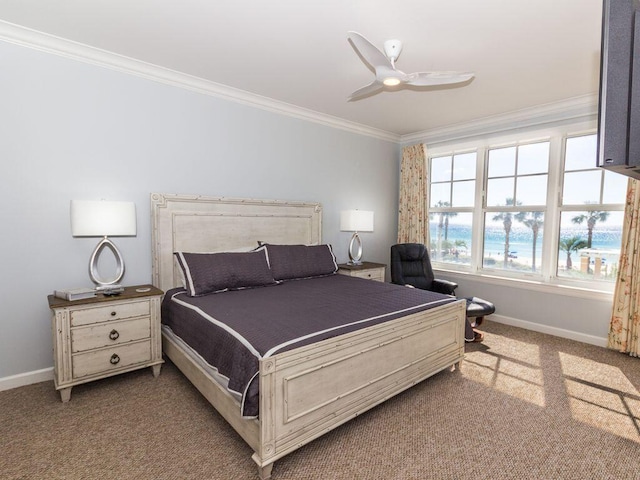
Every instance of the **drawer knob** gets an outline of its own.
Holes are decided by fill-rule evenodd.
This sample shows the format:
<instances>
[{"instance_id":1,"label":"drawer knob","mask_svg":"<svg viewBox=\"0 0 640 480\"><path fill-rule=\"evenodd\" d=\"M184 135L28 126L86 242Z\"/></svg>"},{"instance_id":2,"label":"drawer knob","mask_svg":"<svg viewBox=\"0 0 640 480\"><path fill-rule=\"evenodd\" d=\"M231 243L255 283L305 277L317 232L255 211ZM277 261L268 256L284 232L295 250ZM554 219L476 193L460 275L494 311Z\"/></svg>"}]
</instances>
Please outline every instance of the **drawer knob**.
<instances>
[{"instance_id":1,"label":"drawer knob","mask_svg":"<svg viewBox=\"0 0 640 480\"><path fill-rule=\"evenodd\" d=\"M117 340L119 337L119 333L117 330L113 329L109 334L109 338L112 340Z\"/></svg>"},{"instance_id":2,"label":"drawer knob","mask_svg":"<svg viewBox=\"0 0 640 480\"><path fill-rule=\"evenodd\" d=\"M118 364L120 360L120 357L116 354L115 353L111 356L110 361L110 363L114 365Z\"/></svg>"},{"instance_id":3,"label":"drawer knob","mask_svg":"<svg viewBox=\"0 0 640 480\"><path fill-rule=\"evenodd\" d=\"M116 311L112 311L110 315L112 316L112 317L117 315Z\"/></svg>"}]
</instances>

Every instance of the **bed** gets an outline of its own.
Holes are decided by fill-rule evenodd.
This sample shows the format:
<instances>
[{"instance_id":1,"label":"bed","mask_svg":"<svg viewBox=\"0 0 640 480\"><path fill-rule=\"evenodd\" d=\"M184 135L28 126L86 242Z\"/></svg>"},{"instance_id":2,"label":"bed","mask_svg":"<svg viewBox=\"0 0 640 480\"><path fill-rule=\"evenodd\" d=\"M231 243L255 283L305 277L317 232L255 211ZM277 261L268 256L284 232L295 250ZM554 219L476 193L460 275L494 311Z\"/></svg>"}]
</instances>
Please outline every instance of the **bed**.
<instances>
[{"instance_id":1,"label":"bed","mask_svg":"<svg viewBox=\"0 0 640 480\"><path fill-rule=\"evenodd\" d=\"M246 410L244 401L222 384L214 371L167 324L163 325L163 351L254 451L253 457L261 479L269 479L275 461L345 422L440 371L460 365L464 354L465 301L435 296L427 309L411 308L401 309L382 321L371 322L369 313L366 321L356 329L339 330L309 342L287 344L287 348L276 348L266 354L258 352L255 356L257 374L254 379L258 415ZM183 295L184 270L173 252L226 252L249 251L259 244L321 246L322 207L315 203L236 199L153 193L151 197L153 273L153 284L166 292L165 298ZM347 281L356 282L358 288L367 288L378 282L339 275L327 275L279 286L260 287L251 292L216 293L218 299L285 292L285 288L308 289L327 284L338 290L348 290ZM409 288L379 283L377 291L367 298L382 296L410 298ZM205 300L205 295L192 299L197 303ZM309 311L309 322L317 321Z\"/></svg>"}]
</instances>

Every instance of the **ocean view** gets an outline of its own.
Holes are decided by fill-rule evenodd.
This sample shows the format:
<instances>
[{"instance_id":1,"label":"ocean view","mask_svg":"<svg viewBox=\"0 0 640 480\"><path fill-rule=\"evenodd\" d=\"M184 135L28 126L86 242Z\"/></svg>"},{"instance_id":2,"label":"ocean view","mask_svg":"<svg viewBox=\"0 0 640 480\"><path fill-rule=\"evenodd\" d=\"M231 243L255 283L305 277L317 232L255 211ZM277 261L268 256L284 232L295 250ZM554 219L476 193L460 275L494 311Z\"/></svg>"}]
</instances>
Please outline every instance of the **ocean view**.
<instances>
[{"instance_id":1,"label":"ocean view","mask_svg":"<svg viewBox=\"0 0 640 480\"><path fill-rule=\"evenodd\" d=\"M596 249L610 252L609 257L603 255L608 261L617 263L618 256L615 252L619 252L621 243L622 231L620 226L597 225L593 232L592 249ZM509 249L513 256L518 258L520 262L527 263L532 258L533 234L531 229L521 225L517 225L514 221L510 234ZM505 233L503 227L487 227L485 231L484 246L484 258L502 259L504 254L504 243ZM463 225L451 223L448 228L448 242L463 241L469 248L471 245L471 228L467 225ZM563 228L561 238L567 238L577 236L587 241L587 230L585 225L576 225L569 228ZM430 233L432 245L436 244L438 232L438 226L436 222L430 222ZM542 238L544 233L541 228L538 238L535 258L540 259L542 254ZM560 264L564 261L566 255L561 253ZM578 255L573 252L572 257L575 261ZM459 251L464 251L464 248L457 247ZM444 240L444 231L441 238Z\"/></svg>"}]
</instances>

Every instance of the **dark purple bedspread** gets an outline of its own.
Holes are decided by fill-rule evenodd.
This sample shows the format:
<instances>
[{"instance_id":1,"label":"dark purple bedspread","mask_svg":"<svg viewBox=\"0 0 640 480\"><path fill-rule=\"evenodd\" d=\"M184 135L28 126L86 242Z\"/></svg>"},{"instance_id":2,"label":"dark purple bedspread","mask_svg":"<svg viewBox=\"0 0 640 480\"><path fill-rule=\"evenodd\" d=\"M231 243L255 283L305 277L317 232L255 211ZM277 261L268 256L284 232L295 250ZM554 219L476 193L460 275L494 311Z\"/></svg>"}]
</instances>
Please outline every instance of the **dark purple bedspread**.
<instances>
[{"instance_id":1,"label":"dark purple bedspread","mask_svg":"<svg viewBox=\"0 0 640 480\"><path fill-rule=\"evenodd\" d=\"M170 290L165 296L162 306L162 323L167 326L221 374L229 379L227 388L242 395L242 415L253 418L258 415L259 397L257 376L260 359L288 350L455 301L454 297L417 289L341 275L289 281L272 286L211 294L200 297L190 297L181 289Z\"/></svg>"}]
</instances>

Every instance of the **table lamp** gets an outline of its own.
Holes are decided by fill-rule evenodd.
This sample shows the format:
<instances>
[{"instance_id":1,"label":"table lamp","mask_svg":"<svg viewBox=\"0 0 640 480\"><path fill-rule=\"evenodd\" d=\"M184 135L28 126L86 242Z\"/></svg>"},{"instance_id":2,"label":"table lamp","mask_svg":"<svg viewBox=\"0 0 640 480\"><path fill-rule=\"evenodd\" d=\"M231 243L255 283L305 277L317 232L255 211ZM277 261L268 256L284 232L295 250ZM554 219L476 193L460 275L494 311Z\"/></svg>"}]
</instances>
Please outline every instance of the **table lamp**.
<instances>
[{"instance_id":1,"label":"table lamp","mask_svg":"<svg viewBox=\"0 0 640 480\"><path fill-rule=\"evenodd\" d=\"M354 232L349 245L349 265L361 265L362 250L362 242L357 232L373 232L374 216L374 212L370 211L352 210L341 211L341 216L340 227L341 231L350 231Z\"/></svg>"},{"instance_id":2,"label":"table lamp","mask_svg":"<svg viewBox=\"0 0 640 480\"><path fill-rule=\"evenodd\" d=\"M103 237L96 247L91 256L89 264L89 274L91 279L96 285L96 290L101 291L106 295L112 295L122 292L123 288L118 282L122 279L125 270L123 258L116 246L108 237L119 236L136 236L136 211L134 202L112 201L94 201L72 200L70 209L71 217L71 228L73 237ZM106 280L101 277L98 271L98 259L104 248L110 248L116 258L116 273L114 279Z\"/></svg>"}]
</instances>

